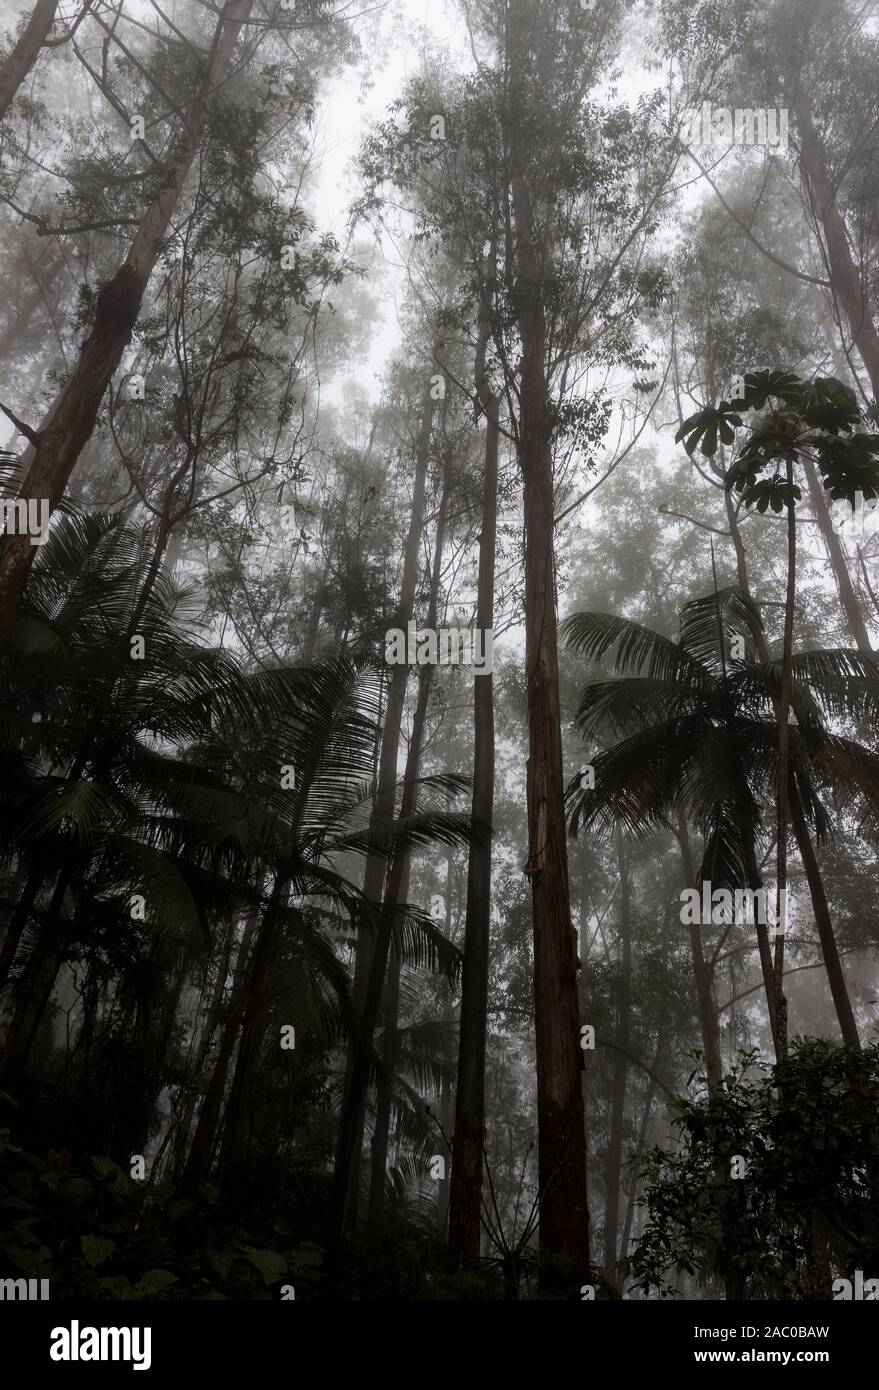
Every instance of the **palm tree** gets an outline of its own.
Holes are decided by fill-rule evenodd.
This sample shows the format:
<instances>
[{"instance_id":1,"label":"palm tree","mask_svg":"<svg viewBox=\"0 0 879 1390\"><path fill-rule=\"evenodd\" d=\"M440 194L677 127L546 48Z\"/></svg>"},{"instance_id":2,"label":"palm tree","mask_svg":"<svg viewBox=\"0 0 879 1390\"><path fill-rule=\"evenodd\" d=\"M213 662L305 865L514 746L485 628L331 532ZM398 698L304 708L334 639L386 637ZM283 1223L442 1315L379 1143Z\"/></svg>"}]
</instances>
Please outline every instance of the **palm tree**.
<instances>
[{"instance_id":1,"label":"palm tree","mask_svg":"<svg viewBox=\"0 0 879 1390\"><path fill-rule=\"evenodd\" d=\"M744 411L756 412L726 477L726 491L738 491L745 507L786 514L787 544L784 628L778 689L773 691L778 747L775 769L776 839L776 890L780 904L786 892L788 835L793 822L796 838L801 838L791 793L789 744L796 576L796 504L802 494L794 478L797 465L820 470L823 487L835 498L854 502L858 494L879 497L879 436L861 431L863 419L855 393L838 379L818 377L808 381L783 371L747 372L738 399L706 407L682 423L675 437L691 455L698 444L706 457L713 457L719 442L732 445ZM787 1005L783 990L785 933L776 934L771 991L768 986L768 944L760 939L761 959L767 983L775 1047L780 1060L787 1047Z\"/></svg>"},{"instance_id":2,"label":"palm tree","mask_svg":"<svg viewBox=\"0 0 879 1390\"><path fill-rule=\"evenodd\" d=\"M378 676L367 662L337 661L316 668L245 671L233 655L201 640L186 611L187 593L162 576L154 580L145 599L143 579L152 549L150 534L106 517L59 517L32 570L0 696L3 736L0 753L7 792L0 821L0 847L19 884L5 899L10 912L2 955L15 974L12 1016L5 1044L5 1076L20 1081L63 963L73 963L85 974L83 1025L76 1046L84 1075L97 1061L111 1098L108 1146L121 1156L140 1150L152 1124L186 984L224 941L220 1002L238 917L254 916L253 948L240 954L237 988L211 1025L225 1024L193 1145L190 1167L208 1173L222 1117L228 1071L236 1068L226 1111L222 1173L238 1170L246 1147L244 1105L259 1057L266 1054L268 1010L275 1004L318 1028L328 1051L353 1029L345 936L371 924L373 907L345 871L350 857L376 853L388 859L414 845L466 837L468 819L423 807L379 832L370 827L368 808L378 702ZM403 903L388 915L388 926L402 960L444 969L454 982L461 960L426 913ZM455 778L422 780L422 791L447 795L461 789Z\"/></svg>"},{"instance_id":3,"label":"palm tree","mask_svg":"<svg viewBox=\"0 0 879 1390\"><path fill-rule=\"evenodd\" d=\"M627 619L599 613L573 614L562 627L569 645L594 664L612 655L616 677L592 679L584 689L576 718L577 728L588 740L607 735L616 741L593 759L595 787L583 786L579 777L568 789L570 831L610 831L617 824L640 836L685 814L705 837L700 877L716 888L755 887L756 847L764 822L762 806L771 804L778 764L777 703L782 677L782 658L757 659L764 636L759 610L741 590L733 587L691 602L682 610L677 642ZM842 721L857 725L875 718L879 708L879 662L869 654L838 649L792 653L788 747L788 786L795 831L810 890L824 961L844 1042L858 1046L858 1035L809 829L821 840L831 827L821 794L831 789L845 801L865 804L871 816L879 812L879 756L863 744L832 730ZM766 926L757 925L770 1022L776 1017L773 973Z\"/></svg>"}]
</instances>

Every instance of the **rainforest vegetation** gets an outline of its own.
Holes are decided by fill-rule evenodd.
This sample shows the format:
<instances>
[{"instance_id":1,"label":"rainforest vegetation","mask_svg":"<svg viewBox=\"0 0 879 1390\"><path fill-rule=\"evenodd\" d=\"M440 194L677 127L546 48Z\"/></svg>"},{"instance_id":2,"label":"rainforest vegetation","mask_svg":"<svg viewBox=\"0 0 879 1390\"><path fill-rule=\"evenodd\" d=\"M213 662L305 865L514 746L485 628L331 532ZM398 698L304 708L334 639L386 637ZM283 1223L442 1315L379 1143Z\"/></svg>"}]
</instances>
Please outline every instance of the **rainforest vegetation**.
<instances>
[{"instance_id":1,"label":"rainforest vegetation","mask_svg":"<svg viewBox=\"0 0 879 1390\"><path fill-rule=\"evenodd\" d=\"M48 1279L58 1300L832 1300L842 1280L879 1278L879 1035L879 6L872 0L227 0L6 0L0 32L0 1277Z\"/></svg>"}]
</instances>

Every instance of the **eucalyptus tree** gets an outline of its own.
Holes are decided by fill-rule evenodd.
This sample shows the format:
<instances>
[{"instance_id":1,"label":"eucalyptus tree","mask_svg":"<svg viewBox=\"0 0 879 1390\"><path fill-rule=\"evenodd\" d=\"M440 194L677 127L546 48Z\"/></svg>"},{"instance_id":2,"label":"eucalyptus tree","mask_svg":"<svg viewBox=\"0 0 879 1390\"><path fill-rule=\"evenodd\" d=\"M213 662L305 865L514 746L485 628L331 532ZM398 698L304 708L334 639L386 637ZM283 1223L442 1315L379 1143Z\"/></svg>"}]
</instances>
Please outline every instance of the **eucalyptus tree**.
<instances>
[{"instance_id":1,"label":"eucalyptus tree","mask_svg":"<svg viewBox=\"0 0 879 1390\"><path fill-rule=\"evenodd\" d=\"M431 72L412 83L404 101L367 148L368 172L375 187L385 183L408 192L421 234L443 244L463 268L460 319L474 346L480 342L479 323L488 319L490 380L503 405L502 427L512 436L523 478L525 522L524 576L529 745L528 774L529 848L525 866L533 909L541 1182L540 1241L546 1252L588 1266L588 1227L576 975L564 826L555 608L554 522L556 517L554 464L575 445L589 454L602 439L610 407L600 393L582 393L583 364L625 368L642 379L650 363L636 327L639 312L663 294L663 276L648 251L677 155L672 141L655 137L649 101L635 112L600 103L593 91L613 56L622 18L516 3L502 20L488 5L471 11L477 68L473 76L445 81ZM468 1164L467 1250L476 1247L476 1163ZM472 1132L479 1131L479 1097L472 1091Z\"/></svg>"},{"instance_id":2,"label":"eucalyptus tree","mask_svg":"<svg viewBox=\"0 0 879 1390\"><path fill-rule=\"evenodd\" d=\"M40 426L33 428L12 411L13 422L29 443L23 459L25 477L20 495L24 498L44 498L55 509L67 488L71 474L94 431L106 392L134 335L147 293L176 217L187 207L187 189L208 132L233 131L237 116L262 103L265 92L255 90L242 74L259 47L278 29L289 28L293 16L271 3L266 15L260 14L255 0L227 0L217 16L207 52L201 46L199 29L191 42L175 42L163 60L178 64L174 81L194 92L181 114L165 109L156 119L168 132L168 147L147 171L145 198L121 223L136 228L127 253L98 294L88 317L88 334L64 383ZM7 535L0 558L0 623L7 634L14 619L15 607L34 554L26 539ZM333 32L332 18L320 3L308 14L317 29ZM143 141L146 118L132 115L129 134ZM117 210L109 225L121 224ZM282 261L277 270L283 283ZM260 21L248 30L250 20Z\"/></svg>"},{"instance_id":3,"label":"eucalyptus tree","mask_svg":"<svg viewBox=\"0 0 879 1390\"><path fill-rule=\"evenodd\" d=\"M37 0L17 39L4 59L0 63L0 120L3 119L21 87L29 75L43 48L49 45L52 32L58 17L59 0ZM94 0L81 0L79 11L66 35L54 42L60 42L72 37Z\"/></svg>"},{"instance_id":4,"label":"eucalyptus tree","mask_svg":"<svg viewBox=\"0 0 879 1390\"><path fill-rule=\"evenodd\" d=\"M706 153L690 152L731 218L777 270L828 294L844 353L858 378L851 350L860 358L875 400L879 386L879 340L874 289L875 259L871 189L875 177L877 132L874 72L878 45L868 10L851 0L812 0L805 6L794 0L774 0L766 5L744 0L725 7L726 61L718 72L709 71L718 43L717 8L709 1L695 4L672 3L662 11L665 48L668 59L679 67L684 99L691 65L711 72L705 94L751 117L775 113L787 121L788 136L766 152L770 166L756 187L750 208L735 208L704 163ZM783 221L755 231L752 220L762 204L777 202L776 171L784 178L798 172L802 222L811 242L807 256L789 258Z\"/></svg>"}]
</instances>

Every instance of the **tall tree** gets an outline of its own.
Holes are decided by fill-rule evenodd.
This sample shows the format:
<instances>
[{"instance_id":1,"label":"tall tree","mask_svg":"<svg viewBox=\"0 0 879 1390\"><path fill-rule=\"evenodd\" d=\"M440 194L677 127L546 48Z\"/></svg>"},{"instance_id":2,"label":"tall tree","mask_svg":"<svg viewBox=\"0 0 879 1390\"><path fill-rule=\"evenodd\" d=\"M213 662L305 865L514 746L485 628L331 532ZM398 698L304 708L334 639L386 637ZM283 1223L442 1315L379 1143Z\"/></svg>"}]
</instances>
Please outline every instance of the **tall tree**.
<instances>
[{"instance_id":1,"label":"tall tree","mask_svg":"<svg viewBox=\"0 0 879 1390\"><path fill-rule=\"evenodd\" d=\"M534 988L536 1037L541 1248L555 1256L568 1257L578 1274L588 1270L590 1255L585 1138L575 941L571 916L564 806L554 550L555 502L546 358L543 262L550 249L542 244L530 186L535 152L527 149L526 134L536 53L543 19L541 8L515 0L508 12L509 97L512 120L510 151L510 189L515 220L516 307L522 346L518 450L524 490L525 548L525 649L529 751L527 771L528 849L525 871L530 881L534 947Z\"/></svg>"},{"instance_id":2,"label":"tall tree","mask_svg":"<svg viewBox=\"0 0 879 1390\"><path fill-rule=\"evenodd\" d=\"M35 5L19 37L7 57L0 65L0 121L4 118L18 91L29 74L54 25L60 0L37 0Z\"/></svg>"},{"instance_id":3,"label":"tall tree","mask_svg":"<svg viewBox=\"0 0 879 1390\"><path fill-rule=\"evenodd\" d=\"M450 1183L448 1240L451 1255L474 1267L480 1253L483 1157L485 1150L485 1069L490 952L492 841L474 842L469 851L459 1043L452 1168ZM486 421L476 625L484 633L494 629L499 437L499 402L485 363L490 334L495 255L480 282L479 334L474 369L475 390ZM474 681L474 759L472 813L475 821L490 827L494 812L495 749L493 673Z\"/></svg>"},{"instance_id":4,"label":"tall tree","mask_svg":"<svg viewBox=\"0 0 879 1390\"><path fill-rule=\"evenodd\" d=\"M355 961L354 998L360 1016L361 1040L348 1053L334 1173L334 1190L330 1231L331 1243L337 1254L356 1223L361 1157L369 1077L369 1048L377 1017L386 961L378 959L378 935L386 866L383 856L375 850L367 859L364 878L364 897L376 909L372 936L363 935ZM399 602L396 610L394 626L405 632L413 613L419 568L418 559L423 528L427 477L435 405L429 371L425 370L414 450L414 476L411 508L404 549ZM377 784L373 800L372 823L378 833L385 833L393 820L396 798L398 753L409 668L399 663L391 669L382 735ZM369 1003L371 982L376 971L380 971L374 1007Z\"/></svg>"},{"instance_id":5,"label":"tall tree","mask_svg":"<svg viewBox=\"0 0 879 1390\"><path fill-rule=\"evenodd\" d=\"M254 0L225 0L214 31L209 56L191 100L187 103L178 134L165 166L159 193L142 216L127 256L98 295L94 320L71 373L37 430L25 428L29 444L22 461L25 477L19 495L23 499L44 499L52 510L58 507L81 453L93 433L103 398L132 336L151 277L195 159L214 99L224 85L242 28L248 23ZM0 551L0 636L9 635L23 587L35 553L27 535L7 535Z\"/></svg>"}]
</instances>

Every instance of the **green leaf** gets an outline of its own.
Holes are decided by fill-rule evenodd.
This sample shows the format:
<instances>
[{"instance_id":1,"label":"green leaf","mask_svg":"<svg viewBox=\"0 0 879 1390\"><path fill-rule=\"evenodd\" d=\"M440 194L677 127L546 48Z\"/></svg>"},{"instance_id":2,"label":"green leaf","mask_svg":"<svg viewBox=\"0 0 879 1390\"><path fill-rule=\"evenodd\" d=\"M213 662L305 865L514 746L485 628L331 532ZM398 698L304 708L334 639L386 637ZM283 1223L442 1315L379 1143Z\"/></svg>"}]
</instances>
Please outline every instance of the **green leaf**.
<instances>
[{"instance_id":1,"label":"green leaf","mask_svg":"<svg viewBox=\"0 0 879 1390\"><path fill-rule=\"evenodd\" d=\"M115 1196L124 1197L131 1191L131 1183L121 1167L112 1160L101 1156L93 1156L91 1160L93 1170L101 1181L106 1182L109 1189Z\"/></svg>"},{"instance_id":2,"label":"green leaf","mask_svg":"<svg viewBox=\"0 0 879 1390\"><path fill-rule=\"evenodd\" d=\"M257 1248L241 1246L242 1252L261 1274L266 1285L276 1282L287 1273L287 1261L283 1256L271 1251Z\"/></svg>"},{"instance_id":3,"label":"green leaf","mask_svg":"<svg viewBox=\"0 0 879 1390\"><path fill-rule=\"evenodd\" d=\"M83 1256L90 1267L95 1268L104 1262L115 1251L115 1243L112 1239L91 1235L83 1235L80 1240L81 1249Z\"/></svg>"},{"instance_id":4,"label":"green leaf","mask_svg":"<svg viewBox=\"0 0 879 1390\"><path fill-rule=\"evenodd\" d=\"M115 1301L131 1301L134 1292L130 1282L125 1276L108 1276L97 1280L97 1287Z\"/></svg>"},{"instance_id":5,"label":"green leaf","mask_svg":"<svg viewBox=\"0 0 879 1390\"><path fill-rule=\"evenodd\" d=\"M234 1252L228 1248L223 1249L212 1253L209 1258L209 1262L212 1268L223 1278L227 1278L233 1261L235 1257Z\"/></svg>"},{"instance_id":6,"label":"green leaf","mask_svg":"<svg viewBox=\"0 0 879 1390\"><path fill-rule=\"evenodd\" d=\"M324 1262L326 1253L324 1249L312 1242L303 1242L295 1247L293 1254L294 1260L294 1266L297 1273L308 1269L320 1267Z\"/></svg>"},{"instance_id":7,"label":"green leaf","mask_svg":"<svg viewBox=\"0 0 879 1390\"><path fill-rule=\"evenodd\" d=\"M40 1251L32 1251L11 1243L1 1242L0 1247L12 1262L30 1276L38 1277L40 1273Z\"/></svg>"},{"instance_id":8,"label":"green leaf","mask_svg":"<svg viewBox=\"0 0 879 1390\"><path fill-rule=\"evenodd\" d=\"M138 1293L145 1296L152 1296L160 1293L165 1289L177 1282L177 1276L168 1270L160 1269L153 1269L145 1273L139 1281L136 1287Z\"/></svg>"}]
</instances>

